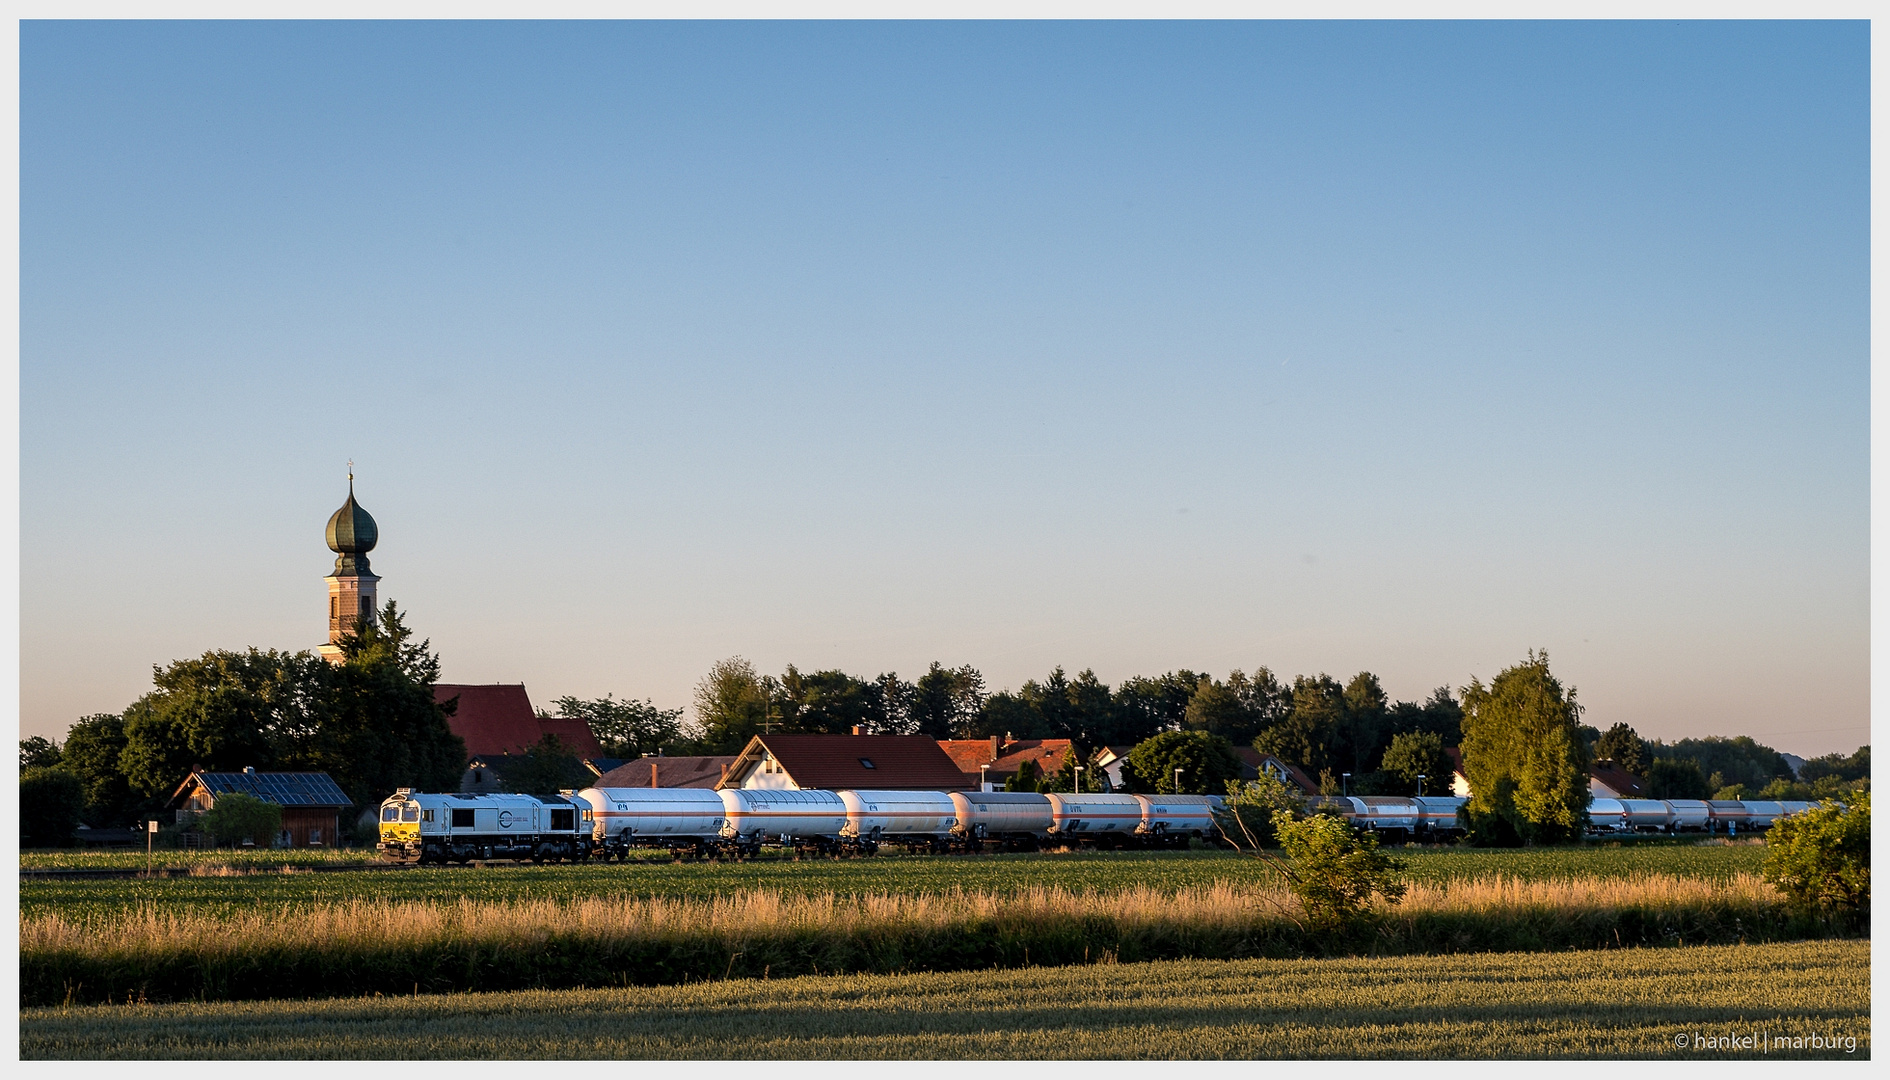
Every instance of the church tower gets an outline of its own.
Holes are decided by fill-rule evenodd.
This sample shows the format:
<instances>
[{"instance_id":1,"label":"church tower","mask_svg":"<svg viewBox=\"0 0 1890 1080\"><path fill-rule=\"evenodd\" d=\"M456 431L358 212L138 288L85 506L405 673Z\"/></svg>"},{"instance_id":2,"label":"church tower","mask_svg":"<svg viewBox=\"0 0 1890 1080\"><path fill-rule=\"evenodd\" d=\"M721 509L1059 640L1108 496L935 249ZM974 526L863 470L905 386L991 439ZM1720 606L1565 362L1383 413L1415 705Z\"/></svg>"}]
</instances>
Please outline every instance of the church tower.
<instances>
[{"instance_id":1,"label":"church tower","mask_svg":"<svg viewBox=\"0 0 1890 1080\"><path fill-rule=\"evenodd\" d=\"M371 571L367 555L375 546L378 538L376 524L370 515L356 503L353 491L353 475L350 467L348 499L329 519L326 529L326 543L338 556L332 572L326 578L330 599L328 643L317 649L321 656L333 663L340 663L344 658L339 642L354 630L361 616L371 617L376 610L376 585L379 580Z\"/></svg>"}]
</instances>

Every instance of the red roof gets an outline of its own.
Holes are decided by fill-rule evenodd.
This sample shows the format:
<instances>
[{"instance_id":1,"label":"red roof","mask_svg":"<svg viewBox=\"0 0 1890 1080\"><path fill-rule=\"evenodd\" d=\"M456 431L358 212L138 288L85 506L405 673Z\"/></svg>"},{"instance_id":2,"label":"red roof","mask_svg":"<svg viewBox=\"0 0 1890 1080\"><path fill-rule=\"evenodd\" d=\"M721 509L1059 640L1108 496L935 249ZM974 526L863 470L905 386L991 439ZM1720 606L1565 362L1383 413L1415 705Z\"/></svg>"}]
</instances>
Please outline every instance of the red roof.
<instances>
[{"instance_id":1,"label":"red roof","mask_svg":"<svg viewBox=\"0 0 1890 1080\"><path fill-rule=\"evenodd\" d=\"M1318 786L1303 769L1273 755L1264 753L1250 746L1236 746L1235 753L1245 765L1254 771L1255 777L1243 777L1243 779L1256 779L1261 772L1267 771L1267 765L1271 763L1284 773L1286 781L1308 794L1317 794Z\"/></svg>"},{"instance_id":2,"label":"red roof","mask_svg":"<svg viewBox=\"0 0 1890 1080\"><path fill-rule=\"evenodd\" d=\"M1053 774L1060 769L1071 744L1069 739L1041 739L1007 740L994 737L980 740L940 740L939 745L974 785L987 776L994 782L1001 782L1014 776L1024 761L1032 762L1040 774ZM982 767L988 765L988 775Z\"/></svg>"},{"instance_id":3,"label":"red roof","mask_svg":"<svg viewBox=\"0 0 1890 1080\"><path fill-rule=\"evenodd\" d=\"M760 765L763 749L775 759L797 787L805 789L861 789L959 790L976 786L933 739L922 735L839 735L805 734L755 736L738 757L728 772L727 786L736 786L747 773Z\"/></svg>"},{"instance_id":4,"label":"red roof","mask_svg":"<svg viewBox=\"0 0 1890 1080\"><path fill-rule=\"evenodd\" d=\"M449 728L465 742L469 756L494 756L525 751L547 734L557 735L578 758L602 757L602 749L585 720L537 717L523 684L436 684L433 689L436 703L458 698L457 708L448 718Z\"/></svg>"},{"instance_id":5,"label":"red roof","mask_svg":"<svg viewBox=\"0 0 1890 1080\"><path fill-rule=\"evenodd\" d=\"M1641 797L1645 792L1646 788L1643 780L1623 769L1610 759L1603 759L1595 762L1591 768L1591 778L1602 783L1622 797Z\"/></svg>"},{"instance_id":6,"label":"red roof","mask_svg":"<svg viewBox=\"0 0 1890 1080\"><path fill-rule=\"evenodd\" d=\"M736 760L735 756L678 756L674 757L642 757L626 763L601 775L593 787L715 788L723 775L723 768ZM656 783L651 783L651 765L657 768Z\"/></svg>"}]
</instances>

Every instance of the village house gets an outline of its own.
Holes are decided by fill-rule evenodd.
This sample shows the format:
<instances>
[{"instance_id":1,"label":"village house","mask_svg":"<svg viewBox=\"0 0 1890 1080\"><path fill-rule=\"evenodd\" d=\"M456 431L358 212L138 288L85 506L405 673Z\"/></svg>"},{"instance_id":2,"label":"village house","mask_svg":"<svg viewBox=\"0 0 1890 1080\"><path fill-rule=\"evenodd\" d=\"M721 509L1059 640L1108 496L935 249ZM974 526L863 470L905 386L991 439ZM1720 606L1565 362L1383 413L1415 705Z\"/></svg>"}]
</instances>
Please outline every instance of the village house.
<instances>
[{"instance_id":1,"label":"village house","mask_svg":"<svg viewBox=\"0 0 1890 1080\"><path fill-rule=\"evenodd\" d=\"M867 735L856 728L853 735L800 734L755 736L728 767L716 787L758 789L961 790L977 786L975 779L965 775L934 739L921 735Z\"/></svg>"}]
</instances>

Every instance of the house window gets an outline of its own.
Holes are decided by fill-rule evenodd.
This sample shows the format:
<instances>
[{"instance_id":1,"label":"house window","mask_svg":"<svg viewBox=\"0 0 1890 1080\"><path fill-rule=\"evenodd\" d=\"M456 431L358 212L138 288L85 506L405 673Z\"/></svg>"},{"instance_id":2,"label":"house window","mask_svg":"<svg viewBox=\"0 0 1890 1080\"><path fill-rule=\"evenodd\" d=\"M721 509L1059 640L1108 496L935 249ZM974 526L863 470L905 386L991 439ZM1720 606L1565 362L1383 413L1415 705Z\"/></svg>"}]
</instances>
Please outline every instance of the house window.
<instances>
[{"instance_id":1,"label":"house window","mask_svg":"<svg viewBox=\"0 0 1890 1080\"><path fill-rule=\"evenodd\" d=\"M322 835L320 828L311 828L309 831L309 837L308 842L310 846L320 846Z\"/></svg>"},{"instance_id":2,"label":"house window","mask_svg":"<svg viewBox=\"0 0 1890 1080\"><path fill-rule=\"evenodd\" d=\"M485 778L483 769L475 769L473 772L473 779L475 783L483 783Z\"/></svg>"},{"instance_id":3,"label":"house window","mask_svg":"<svg viewBox=\"0 0 1890 1080\"><path fill-rule=\"evenodd\" d=\"M862 757L858 759L862 767L869 770L877 768L871 759Z\"/></svg>"}]
</instances>

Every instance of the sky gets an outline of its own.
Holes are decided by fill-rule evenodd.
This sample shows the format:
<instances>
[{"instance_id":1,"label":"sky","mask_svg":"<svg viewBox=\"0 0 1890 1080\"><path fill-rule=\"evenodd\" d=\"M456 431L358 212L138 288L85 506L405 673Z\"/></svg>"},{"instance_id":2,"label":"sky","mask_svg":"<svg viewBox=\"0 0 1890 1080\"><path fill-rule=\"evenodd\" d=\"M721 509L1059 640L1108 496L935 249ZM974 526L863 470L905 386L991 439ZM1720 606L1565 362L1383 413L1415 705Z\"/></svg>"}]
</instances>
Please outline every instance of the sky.
<instances>
[{"instance_id":1,"label":"sky","mask_svg":"<svg viewBox=\"0 0 1890 1080\"><path fill-rule=\"evenodd\" d=\"M1869 53L1866 23L143 23L23 23L20 39L21 734L51 734L148 692L153 667L215 649L313 649L327 632L325 521L354 487L381 530L371 564L456 682L524 682L535 702L613 694L677 708L717 659L916 678L931 661L978 667L992 690L1087 667L1107 683L1170 671L1377 674L1395 700L1491 677L1541 647L1599 728L1626 721L1648 738L1746 734L1804 756L1868 742Z\"/></svg>"}]
</instances>

